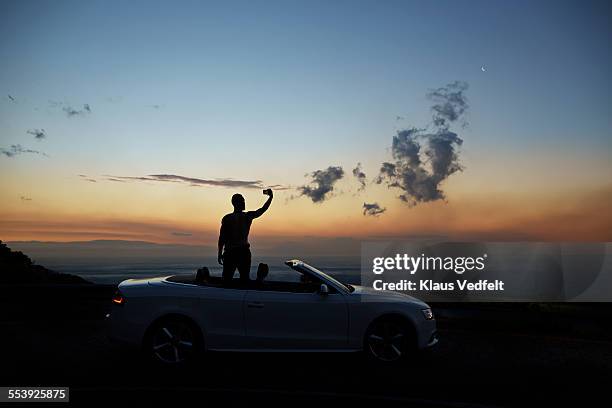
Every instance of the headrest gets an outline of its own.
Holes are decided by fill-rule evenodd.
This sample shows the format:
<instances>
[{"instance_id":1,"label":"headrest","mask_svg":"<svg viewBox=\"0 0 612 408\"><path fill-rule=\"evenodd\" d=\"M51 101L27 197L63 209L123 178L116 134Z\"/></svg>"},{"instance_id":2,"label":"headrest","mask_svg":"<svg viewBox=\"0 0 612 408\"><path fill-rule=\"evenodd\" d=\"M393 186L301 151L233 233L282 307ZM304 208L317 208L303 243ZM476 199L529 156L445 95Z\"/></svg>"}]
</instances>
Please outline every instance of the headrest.
<instances>
[{"instance_id":1,"label":"headrest","mask_svg":"<svg viewBox=\"0 0 612 408\"><path fill-rule=\"evenodd\" d=\"M257 281L261 282L262 281L267 277L269 272L269 268L267 264L263 263L259 263L257 271Z\"/></svg>"},{"instance_id":2,"label":"headrest","mask_svg":"<svg viewBox=\"0 0 612 408\"><path fill-rule=\"evenodd\" d=\"M197 270L196 275L196 282L198 283L202 283L208 281L210 277L210 272L208 268L206 267L202 267Z\"/></svg>"}]
</instances>

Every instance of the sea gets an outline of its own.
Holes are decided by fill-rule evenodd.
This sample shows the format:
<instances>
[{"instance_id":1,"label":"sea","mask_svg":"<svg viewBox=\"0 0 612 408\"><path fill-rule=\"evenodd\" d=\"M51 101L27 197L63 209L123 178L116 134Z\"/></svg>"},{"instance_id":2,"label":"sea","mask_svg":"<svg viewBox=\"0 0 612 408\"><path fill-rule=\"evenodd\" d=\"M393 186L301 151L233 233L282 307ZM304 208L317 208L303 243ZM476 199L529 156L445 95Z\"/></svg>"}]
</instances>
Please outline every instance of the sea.
<instances>
[{"instance_id":1,"label":"sea","mask_svg":"<svg viewBox=\"0 0 612 408\"><path fill-rule=\"evenodd\" d=\"M171 258L166 257L158 259L118 259L113 260L104 258L64 259L53 258L45 259L38 259L39 263L54 271L76 275L96 284L117 284L124 280L175 275L186 275L195 274L198 268L205 266L209 268L212 276L221 276L222 268L218 263L216 258ZM360 259L344 257L320 257L302 260L344 283L358 284L360 279ZM268 264L269 268L269 279L282 277L283 280L291 280L292 276L298 277L293 270L283 263L287 260L283 258L253 258L251 268L251 278L255 280L257 268L260 262Z\"/></svg>"}]
</instances>

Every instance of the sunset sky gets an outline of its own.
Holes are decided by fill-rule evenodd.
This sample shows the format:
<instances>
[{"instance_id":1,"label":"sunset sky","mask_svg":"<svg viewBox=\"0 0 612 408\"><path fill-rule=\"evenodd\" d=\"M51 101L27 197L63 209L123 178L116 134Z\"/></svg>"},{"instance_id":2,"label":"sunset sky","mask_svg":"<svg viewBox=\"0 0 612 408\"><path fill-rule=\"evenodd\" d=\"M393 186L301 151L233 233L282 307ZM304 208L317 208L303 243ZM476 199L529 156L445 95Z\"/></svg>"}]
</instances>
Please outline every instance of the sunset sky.
<instances>
[{"instance_id":1,"label":"sunset sky","mask_svg":"<svg viewBox=\"0 0 612 408\"><path fill-rule=\"evenodd\" d=\"M210 244L216 241L221 216L231 211L230 196L237 191L245 196L248 210L264 204L261 186L281 186L268 213L253 223L252 236L279 241L304 237L404 237L437 236L473 240L612 241L612 23L607 2L529 1L316 1L248 2L143 1L2 1L0 11L0 239L55 241L122 239L165 243ZM428 92L456 81L467 82L467 127L455 122L450 128L464 140L457 155L464 170L451 175L439 185L447 199L407 204L398 199L400 189L374 183L382 163L391 160L391 141L399 129L428 126L433 119ZM345 173L321 203L300 195L299 187L310 183L309 173L339 165ZM377 203L387 211L377 216L363 215L363 203ZM144 180L152 175L176 175L202 182ZM368 179L364 190L351 172L359 161ZM227 188L228 180L254 182Z\"/></svg>"}]
</instances>

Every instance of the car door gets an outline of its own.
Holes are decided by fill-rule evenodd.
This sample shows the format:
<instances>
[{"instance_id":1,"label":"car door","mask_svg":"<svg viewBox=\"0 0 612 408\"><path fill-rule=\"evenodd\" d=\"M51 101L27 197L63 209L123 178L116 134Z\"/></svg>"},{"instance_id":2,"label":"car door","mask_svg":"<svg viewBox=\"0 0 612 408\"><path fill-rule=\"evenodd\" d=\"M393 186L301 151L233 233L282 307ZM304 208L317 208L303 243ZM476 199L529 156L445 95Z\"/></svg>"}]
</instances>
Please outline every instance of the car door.
<instances>
[{"instance_id":1,"label":"car door","mask_svg":"<svg viewBox=\"0 0 612 408\"><path fill-rule=\"evenodd\" d=\"M244 315L243 310L245 297L247 293L247 289L206 286L202 286L198 288L199 290L199 315L201 319L201 325L204 330L207 348L216 350L227 349L237 349L245 347L245 334Z\"/></svg>"},{"instance_id":2,"label":"car door","mask_svg":"<svg viewBox=\"0 0 612 408\"><path fill-rule=\"evenodd\" d=\"M330 294L288 292L272 290L248 290L244 305L246 336L251 348L268 349L300 350L305 349L341 349L347 347L348 319L348 308L344 295L334 290Z\"/></svg>"}]
</instances>

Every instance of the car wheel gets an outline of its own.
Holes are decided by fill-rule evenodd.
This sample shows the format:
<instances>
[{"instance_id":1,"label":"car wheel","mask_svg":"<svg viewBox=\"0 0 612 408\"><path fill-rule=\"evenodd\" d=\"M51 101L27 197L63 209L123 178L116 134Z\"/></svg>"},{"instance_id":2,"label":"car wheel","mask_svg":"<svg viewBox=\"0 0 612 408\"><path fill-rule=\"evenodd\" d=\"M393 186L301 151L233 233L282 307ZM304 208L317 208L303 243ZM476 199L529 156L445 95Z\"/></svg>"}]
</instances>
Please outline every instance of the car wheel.
<instances>
[{"instance_id":1,"label":"car wheel","mask_svg":"<svg viewBox=\"0 0 612 408\"><path fill-rule=\"evenodd\" d=\"M364 350L371 359L378 362L390 364L404 361L414 350L414 334L409 325L399 319L393 318L381 318L371 324L366 333L365 338Z\"/></svg>"},{"instance_id":2,"label":"car wheel","mask_svg":"<svg viewBox=\"0 0 612 408\"><path fill-rule=\"evenodd\" d=\"M187 319L176 317L164 319L154 325L150 330L146 344L146 351L155 362L165 365L179 366L188 364L194 362L200 353L202 348L202 342L197 327Z\"/></svg>"}]
</instances>

